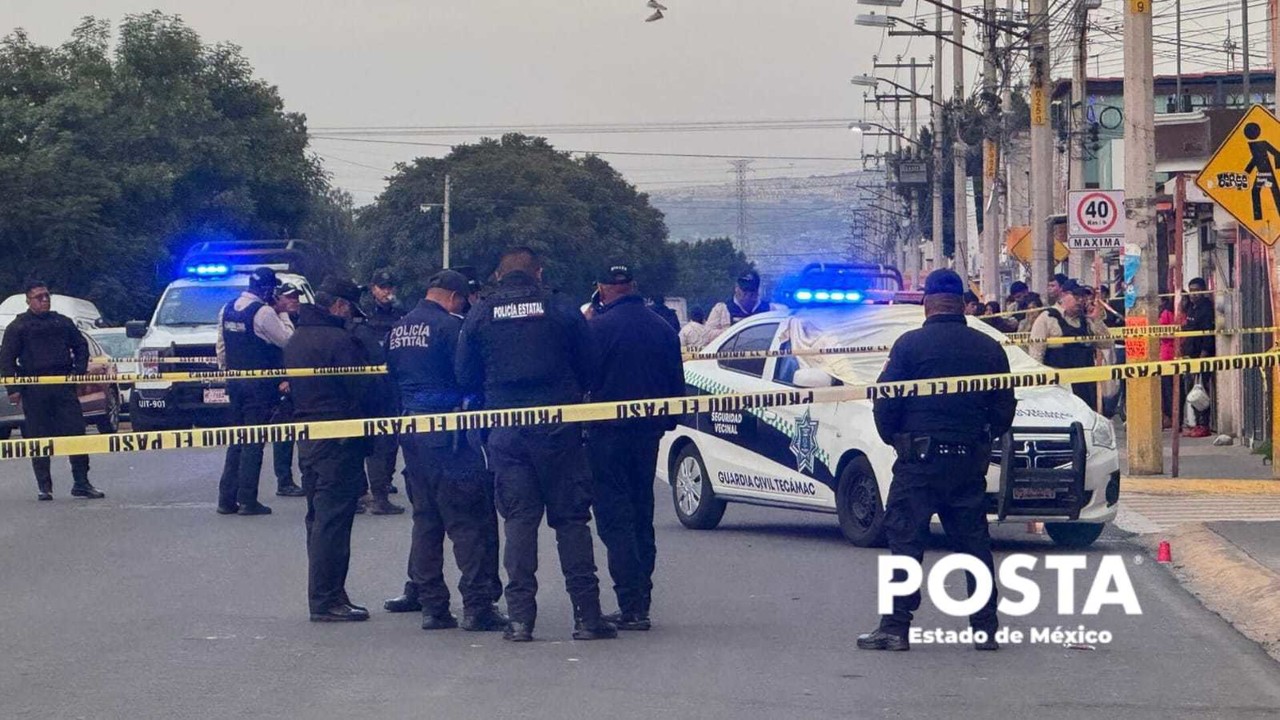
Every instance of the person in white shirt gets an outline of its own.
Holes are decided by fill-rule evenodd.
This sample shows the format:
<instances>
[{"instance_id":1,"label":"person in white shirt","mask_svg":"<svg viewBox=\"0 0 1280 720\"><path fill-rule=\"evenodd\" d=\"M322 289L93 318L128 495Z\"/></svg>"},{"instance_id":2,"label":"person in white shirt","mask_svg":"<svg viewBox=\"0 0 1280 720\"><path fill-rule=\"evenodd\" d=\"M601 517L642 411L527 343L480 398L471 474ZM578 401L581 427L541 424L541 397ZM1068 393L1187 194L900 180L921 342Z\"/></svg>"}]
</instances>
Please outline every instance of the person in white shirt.
<instances>
[{"instance_id":1,"label":"person in white shirt","mask_svg":"<svg viewBox=\"0 0 1280 720\"><path fill-rule=\"evenodd\" d=\"M689 311L690 320L680 329L679 337L683 350L696 350L701 348L705 343L706 328L705 323L707 314L700 308L694 308Z\"/></svg>"},{"instance_id":2,"label":"person in white shirt","mask_svg":"<svg viewBox=\"0 0 1280 720\"><path fill-rule=\"evenodd\" d=\"M704 343L709 342L720 335L723 331L740 320L753 315L769 311L773 308L770 303L761 297L760 290L761 283L759 274L754 270L749 270L737 278L733 297L714 306L708 316L705 326Z\"/></svg>"}]
</instances>

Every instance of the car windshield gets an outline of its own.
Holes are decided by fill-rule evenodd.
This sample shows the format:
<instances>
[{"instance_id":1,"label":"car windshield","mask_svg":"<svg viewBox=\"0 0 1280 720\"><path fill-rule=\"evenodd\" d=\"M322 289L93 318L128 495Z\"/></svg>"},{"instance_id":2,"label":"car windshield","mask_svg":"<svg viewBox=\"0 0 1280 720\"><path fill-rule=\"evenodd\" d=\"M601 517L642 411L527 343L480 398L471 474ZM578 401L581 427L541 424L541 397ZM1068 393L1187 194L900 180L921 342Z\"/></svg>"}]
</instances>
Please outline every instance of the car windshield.
<instances>
[{"instance_id":1,"label":"car windshield","mask_svg":"<svg viewBox=\"0 0 1280 720\"><path fill-rule=\"evenodd\" d=\"M166 292L156 313L155 326L190 326L213 325L217 323L219 310L243 291L241 287L225 285L195 285L183 287L172 287Z\"/></svg>"},{"instance_id":2,"label":"car windshield","mask_svg":"<svg viewBox=\"0 0 1280 720\"><path fill-rule=\"evenodd\" d=\"M844 308L818 309L798 313L790 318L784 338L798 349L815 349L839 347L873 347L886 349L877 352L797 358L806 366L818 367L848 384L864 384L876 382L887 360L888 350L901 335L922 325L924 320L924 307L916 305L863 305ZM1013 372L1033 372L1044 368L1019 347L1008 345L1005 349ZM967 319L969 326L1000 341L1007 339L1004 335L979 319L971 317Z\"/></svg>"},{"instance_id":3,"label":"car windshield","mask_svg":"<svg viewBox=\"0 0 1280 720\"><path fill-rule=\"evenodd\" d=\"M135 356L140 340L130 338L122 333L113 333L111 334L93 335L94 339L99 343L107 354L114 358L126 358Z\"/></svg>"}]
</instances>

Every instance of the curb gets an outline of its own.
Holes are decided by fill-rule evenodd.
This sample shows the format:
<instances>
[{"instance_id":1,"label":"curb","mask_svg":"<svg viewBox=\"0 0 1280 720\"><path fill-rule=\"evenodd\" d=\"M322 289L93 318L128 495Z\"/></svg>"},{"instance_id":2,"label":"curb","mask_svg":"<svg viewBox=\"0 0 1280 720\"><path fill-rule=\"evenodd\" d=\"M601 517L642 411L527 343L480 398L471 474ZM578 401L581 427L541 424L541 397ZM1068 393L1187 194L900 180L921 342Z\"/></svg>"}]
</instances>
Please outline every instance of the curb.
<instances>
[{"instance_id":1,"label":"curb","mask_svg":"<svg viewBox=\"0 0 1280 720\"><path fill-rule=\"evenodd\" d=\"M1259 563L1238 547L1201 523L1180 525L1163 538L1170 541L1174 560L1171 569L1184 586L1208 609L1219 615L1247 638L1258 644L1273 658L1280 662L1280 575ZM1156 535L1144 535L1137 540L1154 554L1160 538Z\"/></svg>"},{"instance_id":2,"label":"curb","mask_svg":"<svg viewBox=\"0 0 1280 720\"><path fill-rule=\"evenodd\" d=\"M1280 495L1280 481L1272 480L1210 479L1178 479L1158 477L1136 477L1124 476L1121 482L1122 493L1129 492L1157 495L1220 495L1237 496L1260 495Z\"/></svg>"}]
</instances>

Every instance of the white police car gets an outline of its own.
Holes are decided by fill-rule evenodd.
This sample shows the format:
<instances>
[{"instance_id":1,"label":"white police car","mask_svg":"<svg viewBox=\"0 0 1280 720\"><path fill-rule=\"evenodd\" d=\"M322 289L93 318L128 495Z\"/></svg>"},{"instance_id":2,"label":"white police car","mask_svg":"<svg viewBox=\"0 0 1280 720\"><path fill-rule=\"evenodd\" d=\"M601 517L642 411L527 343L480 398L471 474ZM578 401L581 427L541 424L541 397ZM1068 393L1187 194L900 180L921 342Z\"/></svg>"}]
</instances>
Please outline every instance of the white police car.
<instances>
[{"instance_id":1,"label":"white police car","mask_svg":"<svg viewBox=\"0 0 1280 720\"><path fill-rule=\"evenodd\" d=\"M858 546L883 544L883 517L895 451L881 441L875 429L870 400L688 415L677 429L663 436L656 475L671 485L675 511L686 528L711 529L719 523L729 501L836 514L845 537ZM1020 389L1013 431L994 450L988 477L989 510L994 521L1044 521L1047 533L1058 544L1077 547L1090 545L1116 516L1120 478L1116 437L1111 423L1062 386ZM920 327L924 319L923 307L910 304L877 304L865 299L876 291L848 288L850 281L867 283L855 273L834 272L837 289L814 289L834 268L826 265L804 279L785 299L792 308L753 316L733 325L704 349L711 352L891 346L904 332ZM757 359L695 360L684 365L689 394L763 391L874 383L887 359L887 350L872 353ZM1013 373L1044 369L1018 347L1006 347ZM969 325L999 340L1002 334L973 317Z\"/></svg>"}]
</instances>

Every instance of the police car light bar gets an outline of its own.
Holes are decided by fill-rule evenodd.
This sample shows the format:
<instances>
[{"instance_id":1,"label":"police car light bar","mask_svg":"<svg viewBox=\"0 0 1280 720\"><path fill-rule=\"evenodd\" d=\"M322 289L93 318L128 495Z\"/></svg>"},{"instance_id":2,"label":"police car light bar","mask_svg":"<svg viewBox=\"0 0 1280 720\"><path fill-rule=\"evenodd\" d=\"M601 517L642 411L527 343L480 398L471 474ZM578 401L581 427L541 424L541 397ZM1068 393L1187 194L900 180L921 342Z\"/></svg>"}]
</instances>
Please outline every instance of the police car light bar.
<instances>
[{"instance_id":1,"label":"police car light bar","mask_svg":"<svg viewBox=\"0 0 1280 720\"><path fill-rule=\"evenodd\" d=\"M821 303L861 303L865 298L859 290L845 289L814 289L802 288L791 293L791 297L798 303L802 304Z\"/></svg>"},{"instance_id":2,"label":"police car light bar","mask_svg":"<svg viewBox=\"0 0 1280 720\"><path fill-rule=\"evenodd\" d=\"M211 277L224 276L230 273L230 269L228 265L220 263L210 263L206 264L188 265L185 269L187 275L199 277Z\"/></svg>"}]
</instances>

